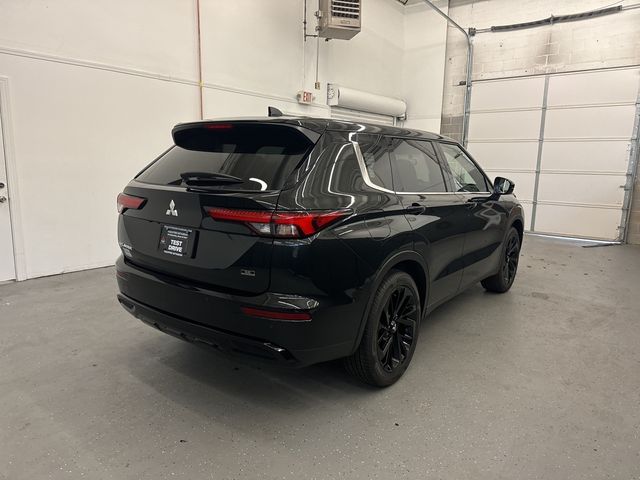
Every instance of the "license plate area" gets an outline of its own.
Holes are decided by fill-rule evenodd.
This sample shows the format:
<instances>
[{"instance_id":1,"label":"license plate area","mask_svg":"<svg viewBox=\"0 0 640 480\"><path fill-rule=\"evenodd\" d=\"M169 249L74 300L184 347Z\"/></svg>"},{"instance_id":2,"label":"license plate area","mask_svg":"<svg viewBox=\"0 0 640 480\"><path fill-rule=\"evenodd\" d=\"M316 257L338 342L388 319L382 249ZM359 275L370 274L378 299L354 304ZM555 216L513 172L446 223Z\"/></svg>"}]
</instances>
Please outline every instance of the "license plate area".
<instances>
[{"instance_id":1,"label":"license plate area","mask_svg":"<svg viewBox=\"0 0 640 480\"><path fill-rule=\"evenodd\" d=\"M183 257L190 258L192 255L195 237L195 232L191 229L180 227L165 225L163 224L158 248L163 254L175 257Z\"/></svg>"}]
</instances>

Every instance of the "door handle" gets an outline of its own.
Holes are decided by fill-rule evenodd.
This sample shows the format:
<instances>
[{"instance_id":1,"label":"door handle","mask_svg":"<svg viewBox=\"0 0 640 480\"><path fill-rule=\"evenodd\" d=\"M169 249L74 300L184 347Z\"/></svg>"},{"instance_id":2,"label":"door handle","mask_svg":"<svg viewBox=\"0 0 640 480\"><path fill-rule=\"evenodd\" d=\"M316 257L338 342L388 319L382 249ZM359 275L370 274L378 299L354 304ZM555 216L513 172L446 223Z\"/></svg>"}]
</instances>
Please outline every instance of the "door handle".
<instances>
[{"instance_id":1,"label":"door handle","mask_svg":"<svg viewBox=\"0 0 640 480\"><path fill-rule=\"evenodd\" d=\"M492 199L489 197L474 197L467 199L468 208L472 208L476 205L479 205L489 201Z\"/></svg>"},{"instance_id":2,"label":"door handle","mask_svg":"<svg viewBox=\"0 0 640 480\"><path fill-rule=\"evenodd\" d=\"M417 203L414 203L405 209L405 212L411 214L415 215L419 215L425 212L426 208L426 207Z\"/></svg>"},{"instance_id":3,"label":"door handle","mask_svg":"<svg viewBox=\"0 0 640 480\"><path fill-rule=\"evenodd\" d=\"M5 196L0 196L0 203L4 203L8 200L7 199Z\"/></svg>"}]
</instances>

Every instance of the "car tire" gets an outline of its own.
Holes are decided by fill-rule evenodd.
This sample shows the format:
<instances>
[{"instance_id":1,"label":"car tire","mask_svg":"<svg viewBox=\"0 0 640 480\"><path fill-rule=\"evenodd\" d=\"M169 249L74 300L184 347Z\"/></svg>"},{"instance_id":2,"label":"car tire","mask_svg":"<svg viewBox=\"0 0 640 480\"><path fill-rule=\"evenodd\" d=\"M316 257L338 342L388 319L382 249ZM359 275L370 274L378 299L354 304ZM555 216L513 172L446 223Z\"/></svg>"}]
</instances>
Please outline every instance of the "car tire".
<instances>
[{"instance_id":1,"label":"car tire","mask_svg":"<svg viewBox=\"0 0 640 480\"><path fill-rule=\"evenodd\" d=\"M421 315L420 295L412 277L404 271L392 270L381 283L375 293L361 342L356 352L345 360L345 366L350 373L365 383L379 387L386 387L396 382L405 372L415 351Z\"/></svg>"},{"instance_id":2,"label":"car tire","mask_svg":"<svg viewBox=\"0 0 640 480\"><path fill-rule=\"evenodd\" d=\"M482 286L488 291L498 293L503 293L508 291L511 287L516 277L521 244L521 240L518 231L513 227L511 227L504 242L502 252L500 259L500 266L499 270L496 274L481 281Z\"/></svg>"}]
</instances>

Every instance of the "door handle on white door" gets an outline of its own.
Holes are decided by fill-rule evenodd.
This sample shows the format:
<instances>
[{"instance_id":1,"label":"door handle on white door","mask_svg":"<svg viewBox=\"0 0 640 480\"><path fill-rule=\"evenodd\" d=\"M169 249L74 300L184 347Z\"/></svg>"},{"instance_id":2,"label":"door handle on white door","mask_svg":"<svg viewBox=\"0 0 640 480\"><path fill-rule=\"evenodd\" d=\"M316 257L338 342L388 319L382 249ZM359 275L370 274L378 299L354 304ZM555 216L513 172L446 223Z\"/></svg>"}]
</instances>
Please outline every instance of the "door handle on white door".
<instances>
[{"instance_id":1,"label":"door handle on white door","mask_svg":"<svg viewBox=\"0 0 640 480\"><path fill-rule=\"evenodd\" d=\"M3 203L7 201L7 198L4 196L0 196L0 203Z\"/></svg>"}]
</instances>

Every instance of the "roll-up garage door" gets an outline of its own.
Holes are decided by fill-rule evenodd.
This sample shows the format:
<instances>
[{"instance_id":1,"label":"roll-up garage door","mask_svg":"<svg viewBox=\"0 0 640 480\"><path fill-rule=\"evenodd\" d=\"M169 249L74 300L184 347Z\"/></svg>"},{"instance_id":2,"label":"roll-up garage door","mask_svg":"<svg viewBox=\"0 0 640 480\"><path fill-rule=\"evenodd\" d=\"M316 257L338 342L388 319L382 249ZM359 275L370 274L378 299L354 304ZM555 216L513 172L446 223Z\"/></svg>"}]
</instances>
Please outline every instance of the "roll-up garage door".
<instances>
[{"instance_id":1,"label":"roll-up garage door","mask_svg":"<svg viewBox=\"0 0 640 480\"><path fill-rule=\"evenodd\" d=\"M551 234L610 240L622 239L626 187L631 187L630 176L631 144L637 139L640 68L628 68L475 82L472 96L468 148L490 174L509 177L516 182L516 193L527 211L527 230Z\"/></svg>"}]
</instances>

